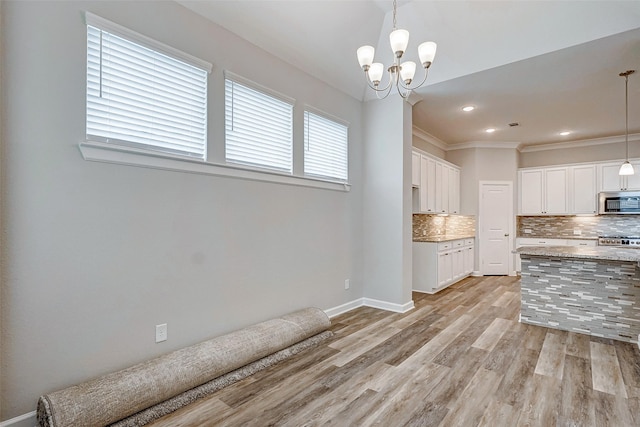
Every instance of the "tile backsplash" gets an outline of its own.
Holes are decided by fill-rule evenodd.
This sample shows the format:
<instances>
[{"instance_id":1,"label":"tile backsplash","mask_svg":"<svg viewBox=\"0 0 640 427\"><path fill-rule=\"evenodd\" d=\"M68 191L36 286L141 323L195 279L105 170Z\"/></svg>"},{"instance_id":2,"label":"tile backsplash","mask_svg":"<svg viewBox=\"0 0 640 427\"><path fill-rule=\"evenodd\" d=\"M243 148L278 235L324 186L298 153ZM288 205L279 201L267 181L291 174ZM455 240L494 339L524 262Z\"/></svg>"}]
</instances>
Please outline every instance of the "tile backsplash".
<instances>
[{"instance_id":1,"label":"tile backsplash","mask_svg":"<svg viewBox=\"0 0 640 427\"><path fill-rule=\"evenodd\" d=\"M517 216L517 237L539 237L580 238L596 238L600 236L640 236L640 215L604 215L600 216Z\"/></svg>"},{"instance_id":2,"label":"tile backsplash","mask_svg":"<svg viewBox=\"0 0 640 427\"><path fill-rule=\"evenodd\" d=\"M446 216L429 214L413 214L413 237L435 237L445 235L475 235L475 217L464 215L450 215Z\"/></svg>"}]
</instances>

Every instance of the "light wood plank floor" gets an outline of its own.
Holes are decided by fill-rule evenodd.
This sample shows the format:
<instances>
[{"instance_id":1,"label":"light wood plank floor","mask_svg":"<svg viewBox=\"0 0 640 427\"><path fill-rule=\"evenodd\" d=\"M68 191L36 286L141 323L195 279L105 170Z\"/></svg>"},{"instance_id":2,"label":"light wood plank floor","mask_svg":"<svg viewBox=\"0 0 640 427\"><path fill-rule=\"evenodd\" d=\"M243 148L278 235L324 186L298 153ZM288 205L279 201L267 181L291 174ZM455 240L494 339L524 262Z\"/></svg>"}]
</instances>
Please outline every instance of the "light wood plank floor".
<instances>
[{"instance_id":1,"label":"light wood plank floor","mask_svg":"<svg viewBox=\"0 0 640 427\"><path fill-rule=\"evenodd\" d=\"M635 345L519 323L519 279L511 277L483 277L466 279L435 295L414 294L416 309L402 315L369 308L360 308L332 319L335 336L331 341L254 375L153 423L154 427L223 426L512 426L609 426L613 427L640 426L640 350Z\"/></svg>"}]
</instances>

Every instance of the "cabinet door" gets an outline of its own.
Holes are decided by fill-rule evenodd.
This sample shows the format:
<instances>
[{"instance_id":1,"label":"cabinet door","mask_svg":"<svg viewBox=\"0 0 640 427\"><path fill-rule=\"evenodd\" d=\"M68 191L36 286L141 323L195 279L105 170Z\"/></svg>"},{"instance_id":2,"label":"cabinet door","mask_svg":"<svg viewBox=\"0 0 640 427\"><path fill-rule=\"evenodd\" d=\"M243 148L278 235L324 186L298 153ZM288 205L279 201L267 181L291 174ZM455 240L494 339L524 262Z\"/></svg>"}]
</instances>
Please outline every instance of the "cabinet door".
<instances>
[{"instance_id":1,"label":"cabinet door","mask_svg":"<svg viewBox=\"0 0 640 427\"><path fill-rule=\"evenodd\" d=\"M620 164L604 164L600 166L600 191L619 191L624 189L623 180L619 174Z\"/></svg>"},{"instance_id":2,"label":"cabinet door","mask_svg":"<svg viewBox=\"0 0 640 427\"><path fill-rule=\"evenodd\" d=\"M464 269L465 275L468 275L472 273L474 268L474 246L467 246L464 250Z\"/></svg>"},{"instance_id":3,"label":"cabinet door","mask_svg":"<svg viewBox=\"0 0 640 427\"><path fill-rule=\"evenodd\" d=\"M464 249L456 249L452 254L452 277L454 281L455 281L461 278L465 275L464 266Z\"/></svg>"},{"instance_id":4,"label":"cabinet door","mask_svg":"<svg viewBox=\"0 0 640 427\"><path fill-rule=\"evenodd\" d=\"M569 213L568 200L568 178L567 167L548 169L545 170L544 187L545 202L543 208L543 213L550 214L565 214Z\"/></svg>"},{"instance_id":5,"label":"cabinet door","mask_svg":"<svg viewBox=\"0 0 640 427\"><path fill-rule=\"evenodd\" d=\"M449 173L450 167L444 164L439 164L442 168L440 184L436 183L439 188L435 191L439 191L441 195L441 205L437 211L441 213L446 213L450 212L449 205Z\"/></svg>"},{"instance_id":6,"label":"cabinet door","mask_svg":"<svg viewBox=\"0 0 640 427\"><path fill-rule=\"evenodd\" d=\"M425 213L435 213L436 197L436 164L435 160L425 156L421 156L420 161L420 188L419 192L420 196L420 212Z\"/></svg>"},{"instance_id":7,"label":"cabinet door","mask_svg":"<svg viewBox=\"0 0 640 427\"><path fill-rule=\"evenodd\" d=\"M597 194L596 165L585 165L583 166L575 166L570 168L570 178L571 186L570 190L571 208L571 213L576 214L592 214L597 212Z\"/></svg>"},{"instance_id":8,"label":"cabinet door","mask_svg":"<svg viewBox=\"0 0 640 427\"><path fill-rule=\"evenodd\" d=\"M443 201L441 187L443 172L444 167L442 163L436 162L435 165L435 212L439 213L443 211Z\"/></svg>"},{"instance_id":9,"label":"cabinet door","mask_svg":"<svg viewBox=\"0 0 640 427\"><path fill-rule=\"evenodd\" d=\"M438 288L445 286L452 281L453 269L452 257L450 252L442 252L438 254Z\"/></svg>"},{"instance_id":10,"label":"cabinet door","mask_svg":"<svg viewBox=\"0 0 640 427\"><path fill-rule=\"evenodd\" d=\"M538 215L543 213L543 170L540 169L536 170L526 170L520 171L520 213L524 215Z\"/></svg>"},{"instance_id":11,"label":"cabinet door","mask_svg":"<svg viewBox=\"0 0 640 427\"><path fill-rule=\"evenodd\" d=\"M640 190L640 163L631 162L633 166L634 170L634 175L624 177L626 182L624 188L626 190L635 191ZM619 171L619 166L618 169Z\"/></svg>"},{"instance_id":12,"label":"cabinet door","mask_svg":"<svg viewBox=\"0 0 640 427\"><path fill-rule=\"evenodd\" d=\"M460 213L460 170L455 168L449 168L449 213L453 213L456 214Z\"/></svg>"},{"instance_id":13,"label":"cabinet door","mask_svg":"<svg viewBox=\"0 0 640 427\"><path fill-rule=\"evenodd\" d=\"M420 185L421 169L420 171L421 164L420 159L421 161L421 155L416 152L412 152L412 186L419 187Z\"/></svg>"}]
</instances>

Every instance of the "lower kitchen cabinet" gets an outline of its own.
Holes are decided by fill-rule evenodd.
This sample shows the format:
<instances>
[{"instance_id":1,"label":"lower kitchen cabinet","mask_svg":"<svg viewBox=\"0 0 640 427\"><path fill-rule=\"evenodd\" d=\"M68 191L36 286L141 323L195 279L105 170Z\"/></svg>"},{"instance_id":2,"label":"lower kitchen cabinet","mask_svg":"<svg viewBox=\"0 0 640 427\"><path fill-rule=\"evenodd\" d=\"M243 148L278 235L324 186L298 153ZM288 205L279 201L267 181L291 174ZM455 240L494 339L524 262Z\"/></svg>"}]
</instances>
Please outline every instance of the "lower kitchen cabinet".
<instances>
[{"instance_id":1,"label":"lower kitchen cabinet","mask_svg":"<svg viewBox=\"0 0 640 427\"><path fill-rule=\"evenodd\" d=\"M436 243L432 242L413 242L413 290L419 292L434 293L470 275L474 266L474 238L468 238Z\"/></svg>"}]
</instances>

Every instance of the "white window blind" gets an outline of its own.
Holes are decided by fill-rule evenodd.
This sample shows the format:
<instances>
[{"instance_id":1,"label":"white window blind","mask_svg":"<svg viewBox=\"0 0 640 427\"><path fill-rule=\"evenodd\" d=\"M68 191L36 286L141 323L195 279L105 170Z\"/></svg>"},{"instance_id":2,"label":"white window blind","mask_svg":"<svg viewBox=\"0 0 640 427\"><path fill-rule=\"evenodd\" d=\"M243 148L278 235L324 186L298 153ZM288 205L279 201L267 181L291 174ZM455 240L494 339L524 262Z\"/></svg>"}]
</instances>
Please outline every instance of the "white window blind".
<instances>
[{"instance_id":1,"label":"white window blind","mask_svg":"<svg viewBox=\"0 0 640 427\"><path fill-rule=\"evenodd\" d=\"M293 104L280 99L228 78L225 78L225 149L227 162L260 167L292 174L292 150Z\"/></svg>"},{"instance_id":2,"label":"white window blind","mask_svg":"<svg viewBox=\"0 0 640 427\"><path fill-rule=\"evenodd\" d=\"M87 108L86 127L87 139L130 146L206 160L207 106L207 79L208 71L89 24L87 30Z\"/></svg>"},{"instance_id":3,"label":"white window blind","mask_svg":"<svg viewBox=\"0 0 640 427\"><path fill-rule=\"evenodd\" d=\"M348 181L348 130L347 126L305 110L304 117L304 171L305 175L336 179L343 181Z\"/></svg>"}]
</instances>

